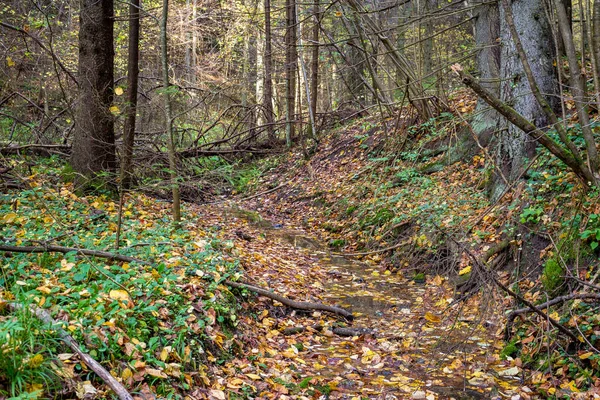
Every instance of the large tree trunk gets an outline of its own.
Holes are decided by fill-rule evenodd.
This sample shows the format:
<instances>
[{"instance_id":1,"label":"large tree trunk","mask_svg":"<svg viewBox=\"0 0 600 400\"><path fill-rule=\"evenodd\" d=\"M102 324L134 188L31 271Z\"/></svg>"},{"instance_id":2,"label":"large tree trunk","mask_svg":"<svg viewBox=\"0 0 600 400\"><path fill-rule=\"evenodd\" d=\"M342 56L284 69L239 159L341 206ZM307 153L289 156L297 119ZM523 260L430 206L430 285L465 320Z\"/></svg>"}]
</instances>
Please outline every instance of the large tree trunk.
<instances>
[{"instance_id":1,"label":"large tree trunk","mask_svg":"<svg viewBox=\"0 0 600 400\"><path fill-rule=\"evenodd\" d=\"M161 56L164 104L165 108L165 122L167 138L169 166L170 172L172 196L172 204L173 218L175 226L179 226L181 219L180 195L179 184L177 181L177 167L173 127L173 120L171 102L169 90L170 90L170 84L168 62L168 49L167 32L168 10L168 0L163 0L163 9L160 24L160 34Z\"/></svg>"},{"instance_id":2,"label":"large tree trunk","mask_svg":"<svg viewBox=\"0 0 600 400\"><path fill-rule=\"evenodd\" d=\"M500 27L499 8L497 3L483 3L478 0L474 3L475 7L474 11L475 17L473 28L477 51L476 60L479 72L480 84L485 88L497 96L500 97L500 63L501 49L497 41L500 36ZM471 123L473 129L481 145L487 146L498 127L500 118L497 112L492 108L482 99L478 98L474 117Z\"/></svg>"},{"instance_id":3,"label":"large tree trunk","mask_svg":"<svg viewBox=\"0 0 600 400\"><path fill-rule=\"evenodd\" d=\"M590 126L587 104L586 87L585 78L579 66L571 28L569 22L568 16L564 7L560 0L555 0L560 31L563 41L569 64L571 89L575 102L575 104L578 114L582 132L586 145L589 169L596 174L598 173L598 155L594 138Z\"/></svg>"},{"instance_id":4,"label":"large tree trunk","mask_svg":"<svg viewBox=\"0 0 600 400\"><path fill-rule=\"evenodd\" d=\"M434 50L433 52L434 41L433 37L434 32L433 11L437 6L435 0L424 0L423 3L422 15L425 15L425 19L423 25L423 37L420 45L422 53L422 71L421 75L423 80L427 80L432 73L433 67L433 62ZM423 86L428 86L424 81Z\"/></svg>"},{"instance_id":5,"label":"large tree trunk","mask_svg":"<svg viewBox=\"0 0 600 400\"><path fill-rule=\"evenodd\" d=\"M292 143L292 139L295 135L295 107L296 85L297 66L296 33L296 13L295 0L286 0L286 34L285 38L286 46L286 143L289 148Z\"/></svg>"},{"instance_id":6,"label":"large tree trunk","mask_svg":"<svg viewBox=\"0 0 600 400\"><path fill-rule=\"evenodd\" d=\"M313 117L315 121L315 127L317 123L317 112L318 90L318 80L319 58L319 35L320 13L320 5L319 0L314 0L314 7L313 11L314 23L312 31L312 49L310 89L311 97L311 102L310 106ZM312 133L316 135L317 131Z\"/></svg>"},{"instance_id":7,"label":"large tree trunk","mask_svg":"<svg viewBox=\"0 0 600 400\"><path fill-rule=\"evenodd\" d=\"M268 136L270 140L275 140L274 127L273 96L272 73L272 55L271 22L270 20L271 6L270 0L264 0L265 24L265 39L264 64L264 106L265 110Z\"/></svg>"},{"instance_id":8,"label":"large tree trunk","mask_svg":"<svg viewBox=\"0 0 600 400\"><path fill-rule=\"evenodd\" d=\"M594 52L594 56L593 59L595 63L595 68L594 72L596 81L600 81L600 0L594 0L593 6L592 27L592 52ZM597 92L598 106L600 112L600 93Z\"/></svg>"},{"instance_id":9,"label":"large tree trunk","mask_svg":"<svg viewBox=\"0 0 600 400\"><path fill-rule=\"evenodd\" d=\"M554 47L551 39L551 29L541 0L514 0L511 5L515 28L519 34L525 54L531 66L534 78L541 92L550 97L557 92L557 82L553 65L555 55L553 51ZM501 82L500 92L502 101L507 103L538 128L546 127L549 123L548 118L534 97L508 25L504 10L501 8L500 16L502 48L502 61L500 70ZM536 143L528 138L520 129L511 124L507 124L505 133L500 136L497 157L497 164L502 174L495 175L492 196L493 200L504 191L506 183L515 180L521 175L527 159L534 155Z\"/></svg>"},{"instance_id":10,"label":"large tree trunk","mask_svg":"<svg viewBox=\"0 0 600 400\"><path fill-rule=\"evenodd\" d=\"M113 98L113 66L114 62L113 31L114 12L112 0L80 0L79 61L78 65L79 85L79 99L76 110L76 126L72 151L71 163L76 175L76 186L85 185L88 180L98 178L99 173L107 171L114 172L116 167L114 121L110 109Z\"/></svg>"},{"instance_id":11,"label":"large tree trunk","mask_svg":"<svg viewBox=\"0 0 600 400\"><path fill-rule=\"evenodd\" d=\"M139 0L131 0L129 11L129 35L127 91L127 103L125 115L124 132L123 151L121 163L121 180L123 189L130 189L132 178L132 162L134 143L136 120L137 101L139 66L139 47L140 23Z\"/></svg>"}]
</instances>

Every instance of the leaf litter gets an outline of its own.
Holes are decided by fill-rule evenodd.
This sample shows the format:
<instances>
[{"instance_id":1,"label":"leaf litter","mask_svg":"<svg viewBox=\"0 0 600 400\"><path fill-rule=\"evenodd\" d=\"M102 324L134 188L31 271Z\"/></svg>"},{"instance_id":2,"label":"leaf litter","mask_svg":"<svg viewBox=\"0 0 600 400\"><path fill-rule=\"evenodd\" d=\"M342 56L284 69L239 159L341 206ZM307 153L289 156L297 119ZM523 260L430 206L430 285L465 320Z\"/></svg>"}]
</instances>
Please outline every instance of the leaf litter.
<instances>
[{"instance_id":1,"label":"leaf litter","mask_svg":"<svg viewBox=\"0 0 600 400\"><path fill-rule=\"evenodd\" d=\"M277 398L386 399L536 398L531 385L546 385L556 393L577 393L577 384L563 381L550 384L547 374L538 373L526 382L520 359L501 359L503 325L498 301L491 296L475 295L464 303L452 304L456 297L453 282L432 273L422 281L392 267L378 252L352 260L329 251L327 240L346 240L344 251L352 252L374 240L382 247L394 244L381 235L351 228L358 222L358 216L340 207L323 207L316 199L334 206L356 193L356 181L370 175L370 160L361 149L364 139L356 139L353 147L337 149L335 141L325 143L319 163L299 165L303 173L292 167L268 175L261 185L274 188L287 178L286 192L218 204L185 206L183 230L169 230L169 204L137 193L126 200L124 234L121 253L158 262L161 268L78 257L73 254L51 256L4 254L7 278L0 295L6 301L27 299L51 311L105 366L139 397L175 395L191 399ZM77 197L68 184L49 187L41 174L29 178L35 188L2 203L2 237L23 246L56 237L59 244L106 250L113 248L118 203L102 196ZM453 209L456 220L467 219L486 205L479 193L470 190L477 182L474 166L459 165L432 179L437 182L419 194L419 203L444 197L444 206ZM239 278L293 299L342 306L354 311L355 319L351 323L322 312L295 311L252 293L228 288L223 280ZM106 396L106 388L99 382L86 380L86 367L69 353L61 353L53 360L46 355L31 362L32 368L48 362L75 392ZM413 218L428 212L399 195L394 206ZM494 244L494 214L481 222L484 243ZM370 332L347 338L334 334L335 327L367 328ZM430 246L428 236L413 237L414 246ZM472 267L462 260L459 275L469 275ZM285 328L305 326L302 332L285 336ZM366 192L393 191L397 188L378 189L376 181ZM363 201L376 203L377 195Z\"/></svg>"}]
</instances>

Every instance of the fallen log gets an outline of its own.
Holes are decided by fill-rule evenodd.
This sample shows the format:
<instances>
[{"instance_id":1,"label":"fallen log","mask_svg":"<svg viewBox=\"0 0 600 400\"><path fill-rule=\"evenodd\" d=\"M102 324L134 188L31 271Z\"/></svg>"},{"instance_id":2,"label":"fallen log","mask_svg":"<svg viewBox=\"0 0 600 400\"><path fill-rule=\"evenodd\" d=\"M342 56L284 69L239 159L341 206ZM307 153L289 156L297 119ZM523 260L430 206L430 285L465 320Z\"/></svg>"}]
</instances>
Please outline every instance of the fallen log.
<instances>
[{"instance_id":1,"label":"fallen log","mask_svg":"<svg viewBox=\"0 0 600 400\"><path fill-rule=\"evenodd\" d=\"M31 151L39 155L43 155L53 153L66 154L70 154L71 150L71 146L67 145L39 144L28 144L24 145L8 145L4 147L0 148L0 154L4 155L19 154L25 152Z\"/></svg>"},{"instance_id":2,"label":"fallen log","mask_svg":"<svg viewBox=\"0 0 600 400\"><path fill-rule=\"evenodd\" d=\"M85 364L101 378L115 393L121 400L133 400L132 396L121 383L116 380L104 367L83 350L81 350L81 346L65 330L58 326L58 322L52 318L50 314L44 310L30 304L29 309L38 319L51 326L57 333L63 342L69 346L73 352L75 352ZM8 306L12 311L23 309L23 304L6 302Z\"/></svg>"},{"instance_id":3,"label":"fallen log","mask_svg":"<svg viewBox=\"0 0 600 400\"><path fill-rule=\"evenodd\" d=\"M278 301L283 304L296 309L312 311L314 310L330 312L344 317L349 320L353 319L352 313L344 309L338 307L326 305L319 303L305 302L295 301L267 290L241 282L234 282L226 280L224 283L229 286L241 289L246 289L268 298Z\"/></svg>"},{"instance_id":4,"label":"fallen log","mask_svg":"<svg viewBox=\"0 0 600 400\"><path fill-rule=\"evenodd\" d=\"M54 245L34 246L17 246L0 244L0 251L16 252L21 253L51 253L49 252L67 253L74 252L78 254L97 257L126 262L136 262L148 265L153 264L136 258L103 251L78 248L74 248Z\"/></svg>"}]
</instances>

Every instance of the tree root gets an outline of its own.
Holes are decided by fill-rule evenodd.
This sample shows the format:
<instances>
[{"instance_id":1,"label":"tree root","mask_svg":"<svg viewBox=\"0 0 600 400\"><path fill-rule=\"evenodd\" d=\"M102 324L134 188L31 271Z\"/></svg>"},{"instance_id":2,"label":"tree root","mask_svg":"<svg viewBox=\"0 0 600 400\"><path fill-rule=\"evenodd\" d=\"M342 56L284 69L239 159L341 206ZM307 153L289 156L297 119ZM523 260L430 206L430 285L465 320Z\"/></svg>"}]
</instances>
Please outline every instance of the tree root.
<instances>
[{"instance_id":1,"label":"tree root","mask_svg":"<svg viewBox=\"0 0 600 400\"><path fill-rule=\"evenodd\" d=\"M353 319L352 313L344 309L338 307L326 305L320 303L304 302L295 301L264 289L241 282L234 282L227 280L224 283L232 287L249 290L258 294L279 302L292 308L303 310L310 310L308 311L316 310L330 312L345 317L348 321Z\"/></svg>"},{"instance_id":2,"label":"tree root","mask_svg":"<svg viewBox=\"0 0 600 400\"><path fill-rule=\"evenodd\" d=\"M375 333L374 330L367 328L338 327L337 327L333 327L331 330L333 334L344 337L349 337L360 336L365 334L369 334L373 335ZM310 329L321 332L327 327L320 325L314 325L312 326L301 326L286 328L283 332L284 335L292 335L305 332Z\"/></svg>"},{"instance_id":3,"label":"tree root","mask_svg":"<svg viewBox=\"0 0 600 400\"><path fill-rule=\"evenodd\" d=\"M116 380L106 369L89 355L85 351L81 350L81 346L75 341L73 337L60 327L57 321L53 319L49 313L44 310L30 304L29 310L39 319L45 323L52 326L52 329L56 331L61 339L65 343L70 347L72 351L76 353L84 363L102 379L115 393L121 400L133 400L133 398L123 385ZM19 310L24 308L23 304L13 303L7 303L9 308L14 311Z\"/></svg>"}]
</instances>

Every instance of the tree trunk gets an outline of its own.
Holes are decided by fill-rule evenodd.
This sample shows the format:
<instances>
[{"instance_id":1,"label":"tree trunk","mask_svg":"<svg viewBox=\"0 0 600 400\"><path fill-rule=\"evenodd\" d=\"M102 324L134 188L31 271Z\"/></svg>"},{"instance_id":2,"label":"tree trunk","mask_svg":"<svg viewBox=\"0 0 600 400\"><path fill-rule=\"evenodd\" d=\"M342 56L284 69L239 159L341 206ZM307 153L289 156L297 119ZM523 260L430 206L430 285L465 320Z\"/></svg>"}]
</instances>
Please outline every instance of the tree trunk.
<instances>
[{"instance_id":1,"label":"tree trunk","mask_svg":"<svg viewBox=\"0 0 600 400\"><path fill-rule=\"evenodd\" d=\"M434 52L433 53L434 38L433 40L434 28L432 12L437 6L434 0L424 0L422 13L426 16L423 25L424 36L421 44L422 56L422 79L427 80L431 74L433 69L432 65ZM423 87L431 86L423 82Z\"/></svg>"},{"instance_id":2,"label":"tree trunk","mask_svg":"<svg viewBox=\"0 0 600 400\"><path fill-rule=\"evenodd\" d=\"M296 40L296 19L295 0L286 0L286 34L285 38L286 48L286 143L289 148L292 143L292 139L295 135L295 105L296 85L297 63Z\"/></svg>"},{"instance_id":3,"label":"tree trunk","mask_svg":"<svg viewBox=\"0 0 600 400\"><path fill-rule=\"evenodd\" d=\"M274 141L275 139L274 127L273 98L272 71L272 55L271 22L270 18L271 8L270 0L264 0L265 24L265 40L264 65L264 105L266 117L267 129L269 140Z\"/></svg>"},{"instance_id":4,"label":"tree trunk","mask_svg":"<svg viewBox=\"0 0 600 400\"><path fill-rule=\"evenodd\" d=\"M497 3L483 3L476 1L474 10L475 18L473 26L475 40L477 51L476 60L479 72L480 84L498 97L500 96L500 64L501 48L496 40L500 37L500 26L499 9ZM500 117L497 112L486 103L482 98L478 98L474 116L471 125L479 141L483 146L487 146L498 127Z\"/></svg>"},{"instance_id":5,"label":"tree trunk","mask_svg":"<svg viewBox=\"0 0 600 400\"><path fill-rule=\"evenodd\" d=\"M113 100L113 73L114 57L113 38L114 12L112 0L80 0L79 60L78 64L79 86L79 98L76 111L76 125L71 160L71 164L76 174L76 186L81 187L86 185L90 179L99 179L99 174L103 172L114 172L116 167L114 124L114 120L109 109Z\"/></svg>"},{"instance_id":6,"label":"tree trunk","mask_svg":"<svg viewBox=\"0 0 600 400\"><path fill-rule=\"evenodd\" d=\"M167 138L170 175L170 183L172 191L172 204L173 218L175 225L179 224L181 219L180 200L180 196L179 185L177 181L177 167L173 131L172 127L173 123L170 94L169 92L170 88L168 62L167 22L168 16L168 0L163 0L163 5L162 18L160 22L161 50L161 59L163 79L164 100L165 114L165 123Z\"/></svg>"},{"instance_id":7,"label":"tree trunk","mask_svg":"<svg viewBox=\"0 0 600 400\"><path fill-rule=\"evenodd\" d=\"M313 11L314 23L312 31L312 51L310 87L311 98L311 102L310 106L313 117L315 121L315 128L316 130L317 120L316 118L317 114L318 88L319 51L319 35L320 13L320 4L319 0L314 0L314 7ZM318 132L313 132L313 135L317 135Z\"/></svg>"},{"instance_id":8,"label":"tree trunk","mask_svg":"<svg viewBox=\"0 0 600 400\"><path fill-rule=\"evenodd\" d=\"M600 81L600 0L594 0L593 6L592 27L592 52L594 52L595 69L594 73L597 81ZM597 93L598 106L600 112L600 93Z\"/></svg>"},{"instance_id":9,"label":"tree trunk","mask_svg":"<svg viewBox=\"0 0 600 400\"><path fill-rule=\"evenodd\" d=\"M524 54L531 65L533 76L541 92L550 97L557 92L557 83L553 66L554 56L550 25L546 17L543 2L539 0L514 0L511 6L515 26L523 46ZM500 18L502 49L502 61L500 70L501 82L500 92L502 101L508 104L529 121L539 128L548 126L548 118L536 100L528 81L506 18L505 11L501 7ZM497 198L504 190L506 182L517 179L522 172L527 159L534 155L536 143L528 139L526 135L518 128L511 124L506 124L506 134L500 135L497 158L497 164L503 176L496 174L491 199Z\"/></svg>"},{"instance_id":10,"label":"tree trunk","mask_svg":"<svg viewBox=\"0 0 600 400\"><path fill-rule=\"evenodd\" d=\"M139 11L140 0L131 0L129 8L128 68L127 85L127 103L125 113L123 151L121 166L121 180L123 189L130 189L133 175L132 172L132 162L134 143L136 120L137 101L139 66L140 9Z\"/></svg>"},{"instance_id":11,"label":"tree trunk","mask_svg":"<svg viewBox=\"0 0 600 400\"><path fill-rule=\"evenodd\" d=\"M586 143L586 147L588 155L588 165L590 170L597 175L598 172L598 156L594 138L590 126L586 95L585 80L579 65L571 29L569 23L568 16L564 7L560 0L555 0L555 4L557 11L559 26L569 64L571 89L574 98L583 136Z\"/></svg>"}]
</instances>

